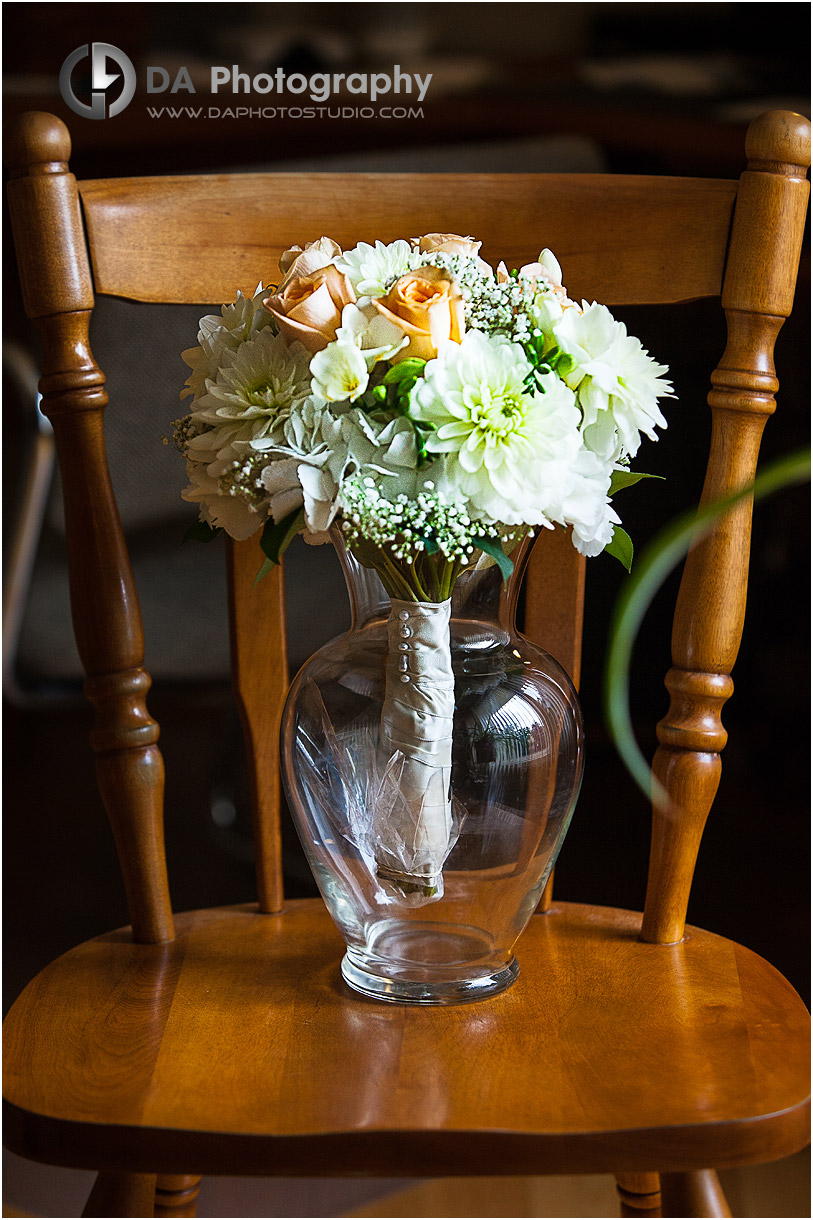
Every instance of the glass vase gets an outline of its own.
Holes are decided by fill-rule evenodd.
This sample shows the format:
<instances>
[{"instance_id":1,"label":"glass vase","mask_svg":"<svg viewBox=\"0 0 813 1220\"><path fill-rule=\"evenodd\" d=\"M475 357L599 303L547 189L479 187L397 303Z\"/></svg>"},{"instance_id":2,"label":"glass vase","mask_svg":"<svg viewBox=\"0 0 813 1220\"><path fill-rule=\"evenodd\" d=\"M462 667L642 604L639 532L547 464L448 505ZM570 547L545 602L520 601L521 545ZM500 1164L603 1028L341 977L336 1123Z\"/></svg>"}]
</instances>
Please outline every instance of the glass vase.
<instances>
[{"instance_id":1,"label":"glass vase","mask_svg":"<svg viewBox=\"0 0 813 1220\"><path fill-rule=\"evenodd\" d=\"M559 851L578 796L583 768L583 733L579 703L571 681L556 661L517 632L515 619L518 595L530 547L528 538L513 552L514 572L505 584L496 564L460 575L445 606L391 601L375 571L360 565L334 530L334 540L347 583L352 615L350 631L315 652L292 683L282 720L283 779L298 834L320 890L347 947L341 969L345 981L357 991L385 1001L442 1004L481 999L510 987L519 973L513 947L536 908ZM398 729L397 703L406 696L408 720L418 723L419 750ZM439 688L440 708L429 689L430 717L419 702L431 679ZM427 669L422 651L435 649Z\"/></svg>"}]
</instances>

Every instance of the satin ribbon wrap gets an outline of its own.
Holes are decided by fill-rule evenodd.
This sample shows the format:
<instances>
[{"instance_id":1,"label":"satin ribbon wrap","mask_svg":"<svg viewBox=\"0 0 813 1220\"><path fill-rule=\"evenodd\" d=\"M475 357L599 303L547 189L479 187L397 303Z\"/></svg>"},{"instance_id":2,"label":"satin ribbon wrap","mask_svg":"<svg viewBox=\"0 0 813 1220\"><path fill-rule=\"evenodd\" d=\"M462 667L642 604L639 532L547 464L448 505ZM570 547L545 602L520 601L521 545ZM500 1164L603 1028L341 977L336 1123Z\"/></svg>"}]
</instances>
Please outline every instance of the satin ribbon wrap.
<instances>
[{"instance_id":1,"label":"satin ribbon wrap","mask_svg":"<svg viewBox=\"0 0 813 1220\"><path fill-rule=\"evenodd\" d=\"M388 624L388 655L384 704L381 716L379 746L379 771L383 780L372 818L377 872L381 880L393 882L405 893L415 892L434 900L443 894L442 867L453 844L450 790L454 704L454 677L452 671L449 632L451 601L428 603L393 599Z\"/></svg>"}]
</instances>

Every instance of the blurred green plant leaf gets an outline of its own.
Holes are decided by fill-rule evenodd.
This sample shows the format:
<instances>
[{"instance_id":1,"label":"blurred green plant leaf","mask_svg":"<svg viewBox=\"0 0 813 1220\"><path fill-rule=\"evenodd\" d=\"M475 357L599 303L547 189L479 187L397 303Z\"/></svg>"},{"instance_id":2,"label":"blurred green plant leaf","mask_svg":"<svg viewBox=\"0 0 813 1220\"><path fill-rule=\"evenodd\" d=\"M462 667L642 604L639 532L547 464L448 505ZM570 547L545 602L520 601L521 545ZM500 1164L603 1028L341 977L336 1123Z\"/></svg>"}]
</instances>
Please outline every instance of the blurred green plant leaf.
<instances>
[{"instance_id":1,"label":"blurred green plant leaf","mask_svg":"<svg viewBox=\"0 0 813 1220\"><path fill-rule=\"evenodd\" d=\"M603 681L603 711L608 730L623 763L645 796L657 804L666 801L666 794L654 775L635 738L629 704L629 677L633 646L645 614L662 583L692 545L708 534L720 516L750 495L757 501L783 488L808 481L810 477L810 450L795 452L770 464L752 484L699 510L685 513L663 528L647 546L637 561L635 574L625 585L615 605L611 621Z\"/></svg>"}]
</instances>

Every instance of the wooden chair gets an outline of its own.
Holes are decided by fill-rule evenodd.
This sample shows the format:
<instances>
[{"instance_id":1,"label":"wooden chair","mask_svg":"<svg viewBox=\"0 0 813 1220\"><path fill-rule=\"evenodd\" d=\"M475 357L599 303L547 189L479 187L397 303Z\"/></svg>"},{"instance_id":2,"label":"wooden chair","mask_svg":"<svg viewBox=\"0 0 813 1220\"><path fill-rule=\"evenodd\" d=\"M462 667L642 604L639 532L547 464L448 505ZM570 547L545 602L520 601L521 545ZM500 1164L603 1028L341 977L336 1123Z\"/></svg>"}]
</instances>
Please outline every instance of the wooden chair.
<instances>
[{"instance_id":1,"label":"wooden chair","mask_svg":"<svg viewBox=\"0 0 813 1220\"><path fill-rule=\"evenodd\" d=\"M522 980L503 996L476 1004L428 1010L371 1003L345 989L338 976L342 944L320 900L285 901L281 885L276 732L286 686L281 574L253 588L260 555L256 538L230 548L234 676L254 778L259 904L172 915L162 848L163 763L149 712L139 610L106 467L103 436L104 378L87 344L94 292L153 302L220 303L272 276L285 247L327 233L344 245L438 230L480 235L486 256L519 266L548 244L563 261L570 292L616 306L722 296L730 337L712 382L713 433L704 496L707 501L752 481L762 429L774 406L773 342L792 304L808 191L809 123L797 115L776 111L755 121L747 140L748 169L738 182L601 176L431 175L416 184L402 175L253 175L75 182L68 169L69 135L60 120L38 112L21 117L8 136L9 193L26 309L42 334L42 404L53 424L64 480L74 623L96 717L92 734L99 784L115 832L133 926L98 937L53 962L21 994L6 1022L5 1137L12 1150L39 1161L101 1171L84 1215L144 1215L155 1215L192 1215L200 1173L311 1176L615 1173L626 1215L665 1215L728 1215L713 1169L789 1156L807 1143L807 1011L788 983L755 953L684 922L695 856L720 775L721 707L729 696L744 614L751 511L747 498L727 513L687 561L675 621L670 710L659 726L655 771L670 793L669 807L656 810L645 913L546 901L522 937ZM577 676L584 566L572 548L546 535L533 557L526 627Z\"/></svg>"}]
</instances>

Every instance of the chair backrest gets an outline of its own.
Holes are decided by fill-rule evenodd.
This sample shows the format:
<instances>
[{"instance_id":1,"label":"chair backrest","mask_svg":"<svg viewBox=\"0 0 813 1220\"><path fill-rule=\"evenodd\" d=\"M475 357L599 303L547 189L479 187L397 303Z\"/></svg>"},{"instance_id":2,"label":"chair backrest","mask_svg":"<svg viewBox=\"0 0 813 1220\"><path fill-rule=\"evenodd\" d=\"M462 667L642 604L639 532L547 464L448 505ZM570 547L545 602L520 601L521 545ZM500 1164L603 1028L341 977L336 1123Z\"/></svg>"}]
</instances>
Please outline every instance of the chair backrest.
<instances>
[{"instance_id":1,"label":"chair backrest","mask_svg":"<svg viewBox=\"0 0 813 1220\"><path fill-rule=\"evenodd\" d=\"M713 433L704 494L706 502L753 481L763 424L774 408L773 341L791 308L807 201L811 127L798 115L775 111L752 124L747 143L749 166L739 182L653 177L538 175L256 174L76 181L69 171L70 138L62 121L40 112L21 116L8 133L9 198L26 312L42 333L42 408L52 421L62 471L74 626L96 719L92 734L100 786L116 837L136 940L171 940L173 928L163 852L163 768L156 725L147 711L141 616L105 459L102 416L108 395L87 339L95 292L141 301L213 305L274 278L282 251L327 233L343 246L437 231L472 233L483 240L483 257L516 266L535 260L542 244L557 251L571 296L620 305L673 303L721 295L728 322L729 343L712 380ZM670 710L660 727L655 769L671 795L672 807L656 809L643 937L656 941L680 940L699 838L717 785L725 733L719 720L743 626L751 509L747 498L726 514L687 560L675 622ZM282 903L277 746L279 718L287 684L282 573L253 587L261 556L256 538L228 548L235 689L246 733L253 785L260 910L278 911ZM585 564L559 531L540 538L531 561L527 585L526 632L553 653L578 681Z\"/></svg>"}]
</instances>

